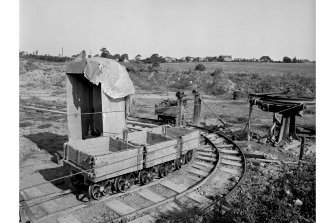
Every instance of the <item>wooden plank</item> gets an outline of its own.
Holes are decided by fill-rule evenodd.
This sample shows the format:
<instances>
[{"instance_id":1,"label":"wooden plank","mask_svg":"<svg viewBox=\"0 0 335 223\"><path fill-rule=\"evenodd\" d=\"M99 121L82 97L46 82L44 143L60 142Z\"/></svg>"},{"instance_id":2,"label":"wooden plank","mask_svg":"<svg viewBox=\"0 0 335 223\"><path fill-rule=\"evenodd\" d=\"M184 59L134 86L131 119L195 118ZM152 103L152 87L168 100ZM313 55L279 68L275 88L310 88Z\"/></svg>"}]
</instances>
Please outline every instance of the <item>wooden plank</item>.
<instances>
[{"instance_id":1,"label":"wooden plank","mask_svg":"<svg viewBox=\"0 0 335 223\"><path fill-rule=\"evenodd\" d=\"M160 184L170 189L179 193L180 193L188 189L188 187L184 185L176 184L168 180L161 182Z\"/></svg>"},{"instance_id":2,"label":"wooden plank","mask_svg":"<svg viewBox=\"0 0 335 223\"><path fill-rule=\"evenodd\" d=\"M137 122L138 121L127 120L127 123L130 125L139 126L153 128L153 127L157 127L159 125L149 123Z\"/></svg>"},{"instance_id":3,"label":"wooden plank","mask_svg":"<svg viewBox=\"0 0 335 223\"><path fill-rule=\"evenodd\" d=\"M217 160L213 158L199 155L196 155L195 158L198 159L206 161L209 161L216 162Z\"/></svg>"},{"instance_id":4,"label":"wooden plank","mask_svg":"<svg viewBox=\"0 0 335 223\"><path fill-rule=\"evenodd\" d=\"M223 149L219 149L220 154L221 153L230 154L239 154L239 152L235 150L229 150Z\"/></svg>"},{"instance_id":5,"label":"wooden plank","mask_svg":"<svg viewBox=\"0 0 335 223\"><path fill-rule=\"evenodd\" d=\"M202 171L197 169L191 168L187 171L190 173L198 175L204 177L205 177L210 173Z\"/></svg>"},{"instance_id":6,"label":"wooden plank","mask_svg":"<svg viewBox=\"0 0 335 223\"><path fill-rule=\"evenodd\" d=\"M276 163L280 164L281 162L277 160L262 159L260 159L248 158L247 161L258 163L264 162L269 163Z\"/></svg>"},{"instance_id":7,"label":"wooden plank","mask_svg":"<svg viewBox=\"0 0 335 223\"><path fill-rule=\"evenodd\" d=\"M207 153L212 153L215 151L212 149L196 149L197 153L199 151Z\"/></svg>"},{"instance_id":8,"label":"wooden plank","mask_svg":"<svg viewBox=\"0 0 335 223\"><path fill-rule=\"evenodd\" d=\"M63 216L59 218L58 219L58 223L81 223L81 221L79 221L76 217L71 214L69 215Z\"/></svg>"},{"instance_id":9,"label":"wooden plank","mask_svg":"<svg viewBox=\"0 0 335 223\"><path fill-rule=\"evenodd\" d=\"M207 167L206 167L202 165L199 165L194 163L193 162L192 167L203 171L208 172L212 169Z\"/></svg>"},{"instance_id":10,"label":"wooden plank","mask_svg":"<svg viewBox=\"0 0 335 223\"><path fill-rule=\"evenodd\" d=\"M45 194L36 187L30 187L32 188L28 188L22 191L23 192L22 195L24 198L28 200L33 199L36 197L39 197L44 195Z\"/></svg>"},{"instance_id":11,"label":"wooden plank","mask_svg":"<svg viewBox=\"0 0 335 223\"><path fill-rule=\"evenodd\" d=\"M221 157L224 159L233 160L237 161L241 161L243 159L241 157L228 155L222 155Z\"/></svg>"},{"instance_id":12,"label":"wooden plank","mask_svg":"<svg viewBox=\"0 0 335 223\"><path fill-rule=\"evenodd\" d=\"M207 138L210 139L218 138L218 135L213 133L211 134L206 135Z\"/></svg>"},{"instance_id":13,"label":"wooden plank","mask_svg":"<svg viewBox=\"0 0 335 223\"><path fill-rule=\"evenodd\" d=\"M66 74L67 80L67 113L70 114L80 114L81 112L81 108L78 100L77 91L78 91L77 86L79 85L75 75L71 74ZM76 116L77 115L69 115L67 116L68 128L68 135L69 141L77 140L81 140L82 138L82 134L81 117L80 115Z\"/></svg>"},{"instance_id":14,"label":"wooden plank","mask_svg":"<svg viewBox=\"0 0 335 223\"><path fill-rule=\"evenodd\" d=\"M214 166L214 165L207 162L205 162L195 161L194 163L198 165L201 165L209 168L213 168Z\"/></svg>"},{"instance_id":15,"label":"wooden plank","mask_svg":"<svg viewBox=\"0 0 335 223\"><path fill-rule=\"evenodd\" d=\"M26 214L31 222L34 223L36 222L36 219L32 212L30 208L27 204L23 197L22 196L20 192L19 194L19 201L23 208Z\"/></svg>"},{"instance_id":16,"label":"wooden plank","mask_svg":"<svg viewBox=\"0 0 335 223\"><path fill-rule=\"evenodd\" d=\"M221 167L220 170L221 171L237 175L240 175L242 173L241 170L234 169L225 167Z\"/></svg>"},{"instance_id":17,"label":"wooden plank","mask_svg":"<svg viewBox=\"0 0 335 223\"><path fill-rule=\"evenodd\" d=\"M92 96L92 102L93 112L102 112L102 108L101 89L101 84L97 85L99 86L93 85ZM93 115L93 129L98 132L97 133L101 134L103 132L103 128L102 113L98 113Z\"/></svg>"},{"instance_id":18,"label":"wooden plank","mask_svg":"<svg viewBox=\"0 0 335 223\"><path fill-rule=\"evenodd\" d=\"M223 164L237 166L242 166L242 163L228 160L221 160L222 165Z\"/></svg>"},{"instance_id":19,"label":"wooden plank","mask_svg":"<svg viewBox=\"0 0 335 223\"><path fill-rule=\"evenodd\" d=\"M148 189L145 189L136 193L138 194L146 199L151 201L155 203L157 203L161 201L165 200L165 198L153 192Z\"/></svg>"},{"instance_id":20,"label":"wooden plank","mask_svg":"<svg viewBox=\"0 0 335 223\"><path fill-rule=\"evenodd\" d=\"M154 217L149 214L148 214L146 215L145 215L139 218L137 218L133 220L128 222L129 223L153 223L157 220Z\"/></svg>"},{"instance_id":21,"label":"wooden plank","mask_svg":"<svg viewBox=\"0 0 335 223\"><path fill-rule=\"evenodd\" d=\"M197 150L196 151L211 152L213 152L214 151L212 147L199 147L195 149Z\"/></svg>"},{"instance_id":22,"label":"wooden plank","mask_svg":"<svg viewBox=\"0 0 335 223\"><path fill-rule=\"evenodd\" d=\"M200 131L198 130L191 130L193 131L187 130L190 132L182 136L182 142L183 146L182 147L182 151L187 151L192 150L198 147L199 147L200 143Z\"/></svg>"},{"instance_id":23,"label":"wooden plank","mask_svg":"<svg viewBox=\"0 0 335 223\"><path fill-rule=\"evenodd\" d=\"M198 176L200 175L196 175L196 176L191 174L187 174L186 177L195 181L198 181L202 179L203 177Z\"/></svg>"},{"instance_id":24,"label":"wooden plank","mask_svg":"<svg viewBox=\"0 0 335 223\"><path fill-rule=\"evenodd\" d=\"M204 149L208 148L212 148L212 146L207 144L208 145L201 145L198 147L196 148L199 149L206 148Z\"/></svg>"},{"instance_id":25,"label":"wooden plank","mask_svg":"<svg viewBox=\"0 0 335 223\"><path fill-rule=\"evenodd\" d=\"M195 192L194 192L187 194L187 198L188 197L193 200L201 204L209 204L213 202L212 200Z\"/></svg>"},{"instance_id":26,"label":"wooden plank","mask_svg":"<svg viewBox=\"0 0 335 223\"><path fill-rule=\"evenodd\" d=\"M102 114L103 120L103 131L104 131L103 135L108 136L116 136L122 138L123 134L123 130L126 128L125 109L125 98L122 98L114 99L105 94L102 90L101 92L102 104L102 112L105 112Z\"/></svg>"},{"instance_id":27,"label":"wooden plank","mask_svg":"<svg viewBox=\"0 0 335 223\"><path fill-rule=\"evenodd\" d=\"M55 201L51 200L46 202L45 202L39 205L40 208L47 213L50 214L54 213L62 209L61 205L57 204Z\"/></svg>"},{"instance_id":28,"label":"wooden plank","mask_svg":"<svg viewBox=\"0 0 335 223\"><path fill-rule=\"evenodd\" d=\"M125 204L118 200L113 200L106 203L104 204L120 216L126 215L135 211L137 210L126 204Z\"/></svg>"},{"instance_id":29,"label":"wooden plank","mask_svg":"<svg viewBox=\"0 0 335 223\"><path fill-rule=\"evenodd\" d=\"M219 138L212 141L214 144L219 144L224 142L225 141L221 138Z\"/></svg>"},{"instance_id":30,"label":"wooden plank","mask_svg":"<svg viewBox=\"0 0 335 223\"><path fill-rule=\"evenodd\" d=\"M264 155L264 153L256 152L244 152L245 157L248 158L262 158L260 159L265 158Z\"/></svg>"},{"instance_id":31,"label":"wooden plank","mask_svg":"<svg viewBox=\"0 0 335 223\"><path fill-rule=\"evenodd\" d=\"M67 75L68 74L79 74L83 75L84 71L85 68L87 63L86 59L81 59L83 60L73 61L66 63L65 67Z\"/></svg>"},{"instance_id":32,"label":"wooden plank","mask_svg":"<svg viewBox=\"0 0 335 223\"><path fill-rule=\"evenodd\" d=\"M213 153L203 152L198 151L197 154L199 155L212 157L216 157L216 154Z\"/></svg>"},{"instance_id":33,"label":"wooden plank","mask_svg":"<svg viewBox=\"0 0 335 223\"><path fill-rule=\"evenodd\" d=\"M172 140L164 141L148 146L146 146L147 154L145 160L146 169L148 167L149 167L168 161L176 159L178 155L176 146L178 141L174 139L170 139Z\"/></svg>"},{"instance_id":34,"label":"wooden plank","mask_svg":"<svg viewBox=\"0 0 335 223\"><path fill-rule=\"evenodd\" d=\"M232 144L223 144L219 145L216 145L217 148L232 148L235 146Z\"/></svg>"}]
</instances>

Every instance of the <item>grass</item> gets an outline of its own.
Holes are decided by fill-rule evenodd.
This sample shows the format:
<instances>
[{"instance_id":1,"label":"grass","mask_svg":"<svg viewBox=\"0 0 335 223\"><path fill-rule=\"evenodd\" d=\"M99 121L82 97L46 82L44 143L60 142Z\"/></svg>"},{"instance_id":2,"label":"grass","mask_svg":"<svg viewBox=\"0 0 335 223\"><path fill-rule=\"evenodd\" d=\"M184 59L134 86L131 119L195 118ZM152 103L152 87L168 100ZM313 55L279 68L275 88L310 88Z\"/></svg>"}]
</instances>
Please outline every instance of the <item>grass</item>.
<instances>
[{"instance_id":1,"label":"grass","mask_svg":"<svg viewBox=\"0 0 335 223\"><path fill-rule=\"evenodd\" d=\"M222 69L223 72L232 73L247 73L245 74L256 73L262 75L273 75L284 74L288 73L293 74L310 75L315 77L316 71L316 65L312 63L308 64L293 64L271 63L265 63L231 62L203 62L203 63L208 71L214 71L217 69ZM194 63L162 63L160 67L164 70L175 70L177 71L194 70L196 65L199 64L196 62Z\"/></svg>"},{"instance_id":2,"label":"grass","mask_svg":"<svg viewBox=\"0 0 335 223\"><path fill-rule=\"evenodd\" d=\"M301 96L315 96L315 64L291 64L269 63L231 63L225 62L219 63L203 63L206 67L206 71L195 71L195 66L199 63L162 63L159 68L153 70L142 64L136 65L128 63L124 64L126 67L131 66L130 72L130 76L137 88L143 90L159 90L166 91L189 90L198 89L203 93L217 95L224 95L231 94L235 91L240 91L246 95L250 92L257 92L257 93L278 91Z\"/></svg>"}]
</instances>

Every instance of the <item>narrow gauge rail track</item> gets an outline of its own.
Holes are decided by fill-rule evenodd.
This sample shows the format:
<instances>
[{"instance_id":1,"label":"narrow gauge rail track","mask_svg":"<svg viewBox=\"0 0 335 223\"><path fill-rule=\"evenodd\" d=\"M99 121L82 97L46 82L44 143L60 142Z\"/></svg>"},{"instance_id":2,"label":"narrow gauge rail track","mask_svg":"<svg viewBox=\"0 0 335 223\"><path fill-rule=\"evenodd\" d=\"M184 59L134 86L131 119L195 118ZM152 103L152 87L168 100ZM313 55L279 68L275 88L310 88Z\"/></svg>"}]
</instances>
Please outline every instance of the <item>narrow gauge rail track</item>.
<instances>
[{"instance_id":1,"label":"narrow gauge rail track","mask_svg":"<svg viewBox=\"0 0 335 223\"><path fill-rule=\"evenodd\" d=\"M157 179L147 185L141 186L136 186L124 193L113 194L108 196L102 197L99 201L94 200L86 202L75 201L73 206L65 207L57 207L61 203L63 199L70 199L74 191L68 190L46 196L43 201L43 195L25 201L26 208L29 208L29 212L34 215L32 209L43 210L44 214L38 217L33 216L30 222L58 222L65 223L74 222L76 223L83 222L76 212L84 208L96 205L102 205L111 210L112 215L108 220L103 222L117 222L126 220L134 223L155 221L159 214L168 212L175 209L179 210L184 207L198 207L200 212L204 213L210 210L214 207L215 203L219 203L233 192L243 179L246 168L245 158L242 152L235 143L221 133L212 131L202 127L192 126L202 130L202 134L201 144L194 152L192 161L180 169L163 178ZM215 191L219 190L223 197L216 196ZM44 208L53 204L55 208Z\"/></svg>"}]
</instances>

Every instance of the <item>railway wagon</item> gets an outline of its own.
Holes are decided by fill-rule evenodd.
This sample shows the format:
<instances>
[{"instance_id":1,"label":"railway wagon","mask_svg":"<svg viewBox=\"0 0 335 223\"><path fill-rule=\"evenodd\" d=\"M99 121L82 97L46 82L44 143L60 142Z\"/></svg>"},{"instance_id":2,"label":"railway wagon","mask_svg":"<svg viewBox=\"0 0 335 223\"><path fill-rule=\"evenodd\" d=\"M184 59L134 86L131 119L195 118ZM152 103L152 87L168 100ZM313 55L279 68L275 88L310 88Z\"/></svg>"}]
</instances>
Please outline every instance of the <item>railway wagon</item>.
<instances>
[{"instance_id":1,"label":"railway wagon","mask_svg":"<svg viewBox=\"0 0 335 223\"><path fill-rule=\"evenodd\" d=\"M105 136L91 139L71 141L64 144L64 164L69 170L72 176L71 179L72 184L77 187L88 186L88 193L91 198L98 199L102 196L117 192L124 192L131 188L137 182L143 185L149 183L156 177L165 177L174 169L178 169L184 164L189 163L192 157L193 149L199 146L200 140L200 132L197 130L193 130L178 128L162 128L161 133L155 133L147 131L132 132L128 134L126 141L116 137Z\"/></svg>"},{"instance_id":2,"label":"railway wagon","mask_svg":"<svg viewBox=\"0 0 335 223\"><path fill-rule=\"evenodd\" d=\"M164 123L171 124L175 124L176 122L176 120L178 109L176 106L176 105L167 106L161 105L155 105L155 107L154 114L157 115L159 121L163 121Z\"/></svg>"}]
</instances>

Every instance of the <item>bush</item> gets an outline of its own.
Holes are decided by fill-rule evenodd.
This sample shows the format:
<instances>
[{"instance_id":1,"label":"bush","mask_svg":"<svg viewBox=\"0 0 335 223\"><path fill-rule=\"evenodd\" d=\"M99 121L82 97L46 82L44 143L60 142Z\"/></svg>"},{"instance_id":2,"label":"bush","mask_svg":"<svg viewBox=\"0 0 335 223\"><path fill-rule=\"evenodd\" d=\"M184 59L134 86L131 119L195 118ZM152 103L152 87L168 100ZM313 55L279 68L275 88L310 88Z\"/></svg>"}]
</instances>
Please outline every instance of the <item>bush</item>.
<instances>
[{"instance_id":1,"label":"bush","mask_svg":"<svg viewBox=\"0 0 335 223\"><path fill-rule=\"evenodd\" d=\"M206 67L202 64L197 64L195 68L195 70L204 71L206 70Z\"/></svg>"},{"instance_id":2,"label":"bush","mask_svg":"<svg viewBox=\"0 0 335 223\"><path fill-rule=\"evenodd\" d=\"M285 56L283 59L283 63L292 63L292 59L289 57Z\"/></svg>"},{"instance_id":3,"label":"bush","mask_svg":"<svg viewBox=\"0 0 335 223\"><path fill-rule=\"evenodd\" d=\"M159 68L160 67L160 63L159 62L155 62L152 64L152 68Z\"/></svg>"}]
</instances>

